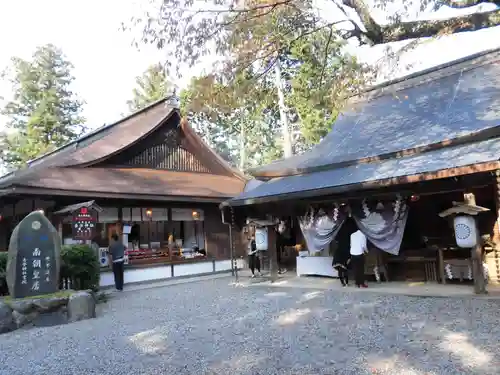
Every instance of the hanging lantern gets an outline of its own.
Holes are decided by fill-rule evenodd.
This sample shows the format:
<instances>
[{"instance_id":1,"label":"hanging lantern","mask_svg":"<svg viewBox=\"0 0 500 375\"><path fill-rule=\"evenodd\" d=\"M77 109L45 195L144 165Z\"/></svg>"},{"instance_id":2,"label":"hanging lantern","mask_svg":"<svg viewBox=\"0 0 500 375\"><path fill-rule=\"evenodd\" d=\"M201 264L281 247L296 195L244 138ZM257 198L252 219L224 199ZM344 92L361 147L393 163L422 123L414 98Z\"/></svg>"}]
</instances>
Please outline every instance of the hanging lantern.
<instances>
[{"instance_id":1,"label":"hanging lantern","mask_svg":"<svg viewBox=\"0 0 500 375\"><path fill-rule=\"evenodd\" d=\"M421 198L417 195L411 195L410 200L412 202L416 202Z\"/></svg>"},{"instance_id":2,"label":"hanging lantern","mask_svg":"<svg viewBox=\"0 0 500 375\"><path fill-rule=\"evenodd\" d=\"M145 210L147 211L145 212L147 217L150 219L152 218L152 209L149 208Z\"/></svg>"},{"instance_id":3,"label":"hanging lantern","mask_svg":"<svg viewBox=\"0 0 500 375\"><path fill-rule=\"evenodd\" d=\"M455 216L454 221L455 238L458 246L462 248L472 248L476 246L477 242L477 229L474 217L470 216L463 216Z\"/></svg>"},{"instance_id":4,"label":"hanging lantern","mask_svg":"<svg viewBox=\"0 0 500 375\"><path fill-rule=\"evenodd\" d=\"M196 221L200 219L200 213L197 211L192 211L192 216L193 220L195 220Z\"/></svg>"}]
</instances>

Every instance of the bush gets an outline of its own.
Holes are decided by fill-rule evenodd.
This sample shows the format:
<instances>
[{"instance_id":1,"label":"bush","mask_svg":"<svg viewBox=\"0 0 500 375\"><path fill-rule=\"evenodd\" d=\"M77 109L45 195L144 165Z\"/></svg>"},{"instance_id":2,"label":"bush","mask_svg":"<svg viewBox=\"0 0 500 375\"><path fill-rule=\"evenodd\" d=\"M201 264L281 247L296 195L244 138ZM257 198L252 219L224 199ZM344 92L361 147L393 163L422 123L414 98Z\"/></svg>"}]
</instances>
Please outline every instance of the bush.
<instances>
[{"instance_id":1,"label":"bush","mask_svg":"<svg viewBox=\"0 0 500 375\"><path fill-rule=\"evenodd\" d=\"M8 295L8 288L6 278L7 261L8 257L8 252L0 252L0 296L3 295Z\"/></svg>"},{"instance_id":2,"label":"bush","mask_svg":"<svg viewBox=\"0 0 500 375\"><path fill-rule=\"evenodd\" d=\"M87 245L69 245L63 247L61 254L61 267L60 274L62 283L69 281L71 289L78 290L85 290L89 289L95 291L99 290L100 268L99 259L95 250L91 247Z\"/></svg>"}]
</instances>

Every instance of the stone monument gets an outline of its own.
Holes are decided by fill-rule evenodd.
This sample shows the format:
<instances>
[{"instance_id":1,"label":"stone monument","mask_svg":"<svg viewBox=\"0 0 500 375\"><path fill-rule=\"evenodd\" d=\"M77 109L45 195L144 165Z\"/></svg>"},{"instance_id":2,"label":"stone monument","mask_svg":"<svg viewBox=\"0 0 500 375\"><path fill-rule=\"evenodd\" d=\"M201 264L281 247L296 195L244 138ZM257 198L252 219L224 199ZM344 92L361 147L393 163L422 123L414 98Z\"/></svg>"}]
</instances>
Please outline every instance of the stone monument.
<instances>
[{"instance_id":1,"label":"stone monument","mask_svg":"<svg viewBox=\"0 0 500 375\"><path fill-rule=\"evenodd\" d=\"M10 240L8 251L7 274L7 281L11 298L21 298L53 293L58 291L59 285L60 256L61 252L61 240L56 229L41 211L34 211L28 215L15 227Z\"/></svg>"}]
</instances>

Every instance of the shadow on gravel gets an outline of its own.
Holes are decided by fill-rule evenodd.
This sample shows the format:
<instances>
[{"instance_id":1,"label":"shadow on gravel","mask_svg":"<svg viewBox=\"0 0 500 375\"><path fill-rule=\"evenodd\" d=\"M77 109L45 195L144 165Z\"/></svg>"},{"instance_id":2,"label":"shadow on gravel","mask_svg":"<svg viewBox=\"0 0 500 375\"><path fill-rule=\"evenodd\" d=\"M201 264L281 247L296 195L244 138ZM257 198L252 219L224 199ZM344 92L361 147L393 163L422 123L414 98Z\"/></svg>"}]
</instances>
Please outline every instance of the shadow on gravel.
<instances>
[{"instance_id":1,"label":"shadow on gravel","mask_svg":"<svg viewBox=\"0 0 500 375\"><path fill-rule=\"evenodd\" d=\"M495 354L500 352L499 338L500 300L423 298L291 288L242 288L228 286L224 280L179 285L126 294L99 306L102 310L98 318L65 326L38 329L1 336L0 373L12 375L33 373L35 366L39 374L64 375L72 373L152 375L156 374L199 375L363 375L367 374L400 375L479 375L498 374L499 364Z\"/></svg>"},{"instance_id":2,"label":"shadow on gravel","mask_svg":"<svg viewBox=\"0 0 500 375\"><path fill-rule=\"evenodd\" d=\"M498 325L500 302L472 299L421 298L417 297L358 295L339 293L330 301L337 306L325 306L324 300L329 291L315 291L303 293L297 298L285 291L264 293L256 302L270 306L281 306L284 300L293 299L293 307L280 308L276 314L260 321L266 326L255 335L252 330L247 333L250 339L264 344L261 334L278 339L274 342L265 341L274 360L265 363L278 373L297 374L394 374L398 373L420 375L467 374L474 375L497 374L500 363L494 353L500 353L498 339L500 332ZM245 369L236 370L235 364L240 363L240 357L235 357L232 362L225 361L218 366L213 367L214 374L224 369L230 362L235 374L257 373L257 369L262 360L261 356L256 356L253 365L249 362L249 355L244 354ZM254 320L261 315L256 311L251 311L236 320L235 326L247 324L245 320Z\"/></svg>"}]
</instances>

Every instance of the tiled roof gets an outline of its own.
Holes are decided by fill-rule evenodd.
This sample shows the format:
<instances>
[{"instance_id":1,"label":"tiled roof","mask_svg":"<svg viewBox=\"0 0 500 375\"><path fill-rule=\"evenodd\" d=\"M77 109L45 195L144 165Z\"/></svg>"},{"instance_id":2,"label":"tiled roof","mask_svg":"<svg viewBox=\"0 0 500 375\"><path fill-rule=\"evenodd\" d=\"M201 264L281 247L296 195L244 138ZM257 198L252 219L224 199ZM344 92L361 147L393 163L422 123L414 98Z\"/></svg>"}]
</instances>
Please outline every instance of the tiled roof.
<instances>
[{"instance_id":1,"label":"tiled roof","mask_svg":"<svg viewBox=\"0 0 500 375\"><path fill-rule=\"evenodd\" d=\"M331 131L321 143L308 152L258 168L250 172L256 177L276 177L304 173L318 169L334 168L342 163L354 163L359 160L441 143L482 131L489 128L500 125L500 51L496 50L485 54L477 55L402 79L396 83L380 87L366 93L338 118Z\"/></svg>"},{"instance_id":2,"label":"tiled roof","mask_svg":"<svg viewBox=\"0 0 500 375\"><path fill-rule=\"evenodd\" d=\"M203 173L177 172L172 171L137 168L56 168L43 169L37 173L30 174L16 181L15 186L42 189L88 192L90 197L94 193L130 194L139 196L144 195L213 198L222 200L233 197L243 191L245 182L239 178Z\"/></svg>"},{"instance_id":3,"label":"tiled roof","mask_svg":"<svg viewBox=\"0 0 500 375\"><path fill-rule=\"evenodd\" d=\"M234 206L254 204L277 200L294 199L298 197L294 194L314 193L316 195L339 193L351 189L357 184L356 189L364 189L358 184L364 184L374 187L374 183L378 181L417 175L424 173L436 173L438 179L441 171L453 168L468 166L473 166L480 163L497 162L497 168L500 167L498 161L500 157L500 137L490 140L440 149L420 154L368 163L355 164L341 168L336 168L323 171L285 177L274 178L269 181L241 194L228 202L229 205Z\"/></svg>"},{"instance_id":4,"label":"tiled roof","mask_svg":"<svg viewBox=\"0 0 500 375\"><path fill-rule=\"evenodd\" d=\"M65 146L55 152L37 159L26 168L0 178L0 188L22 187L85 192L106 192L120 194L192 197L210 197L217 200L230 198L242 192L247 179L234 169L205 143L186 122L181 120L179 111L167 104L165 100L161 100L111 125L104 127ZM201 158L213 167L213 174L205 173L189 173L160 170L132 168L98 168L100 162L142 140L167 121L174 121L172 125L180 127L186 140Z\"/></svg>"}]
</instances>

